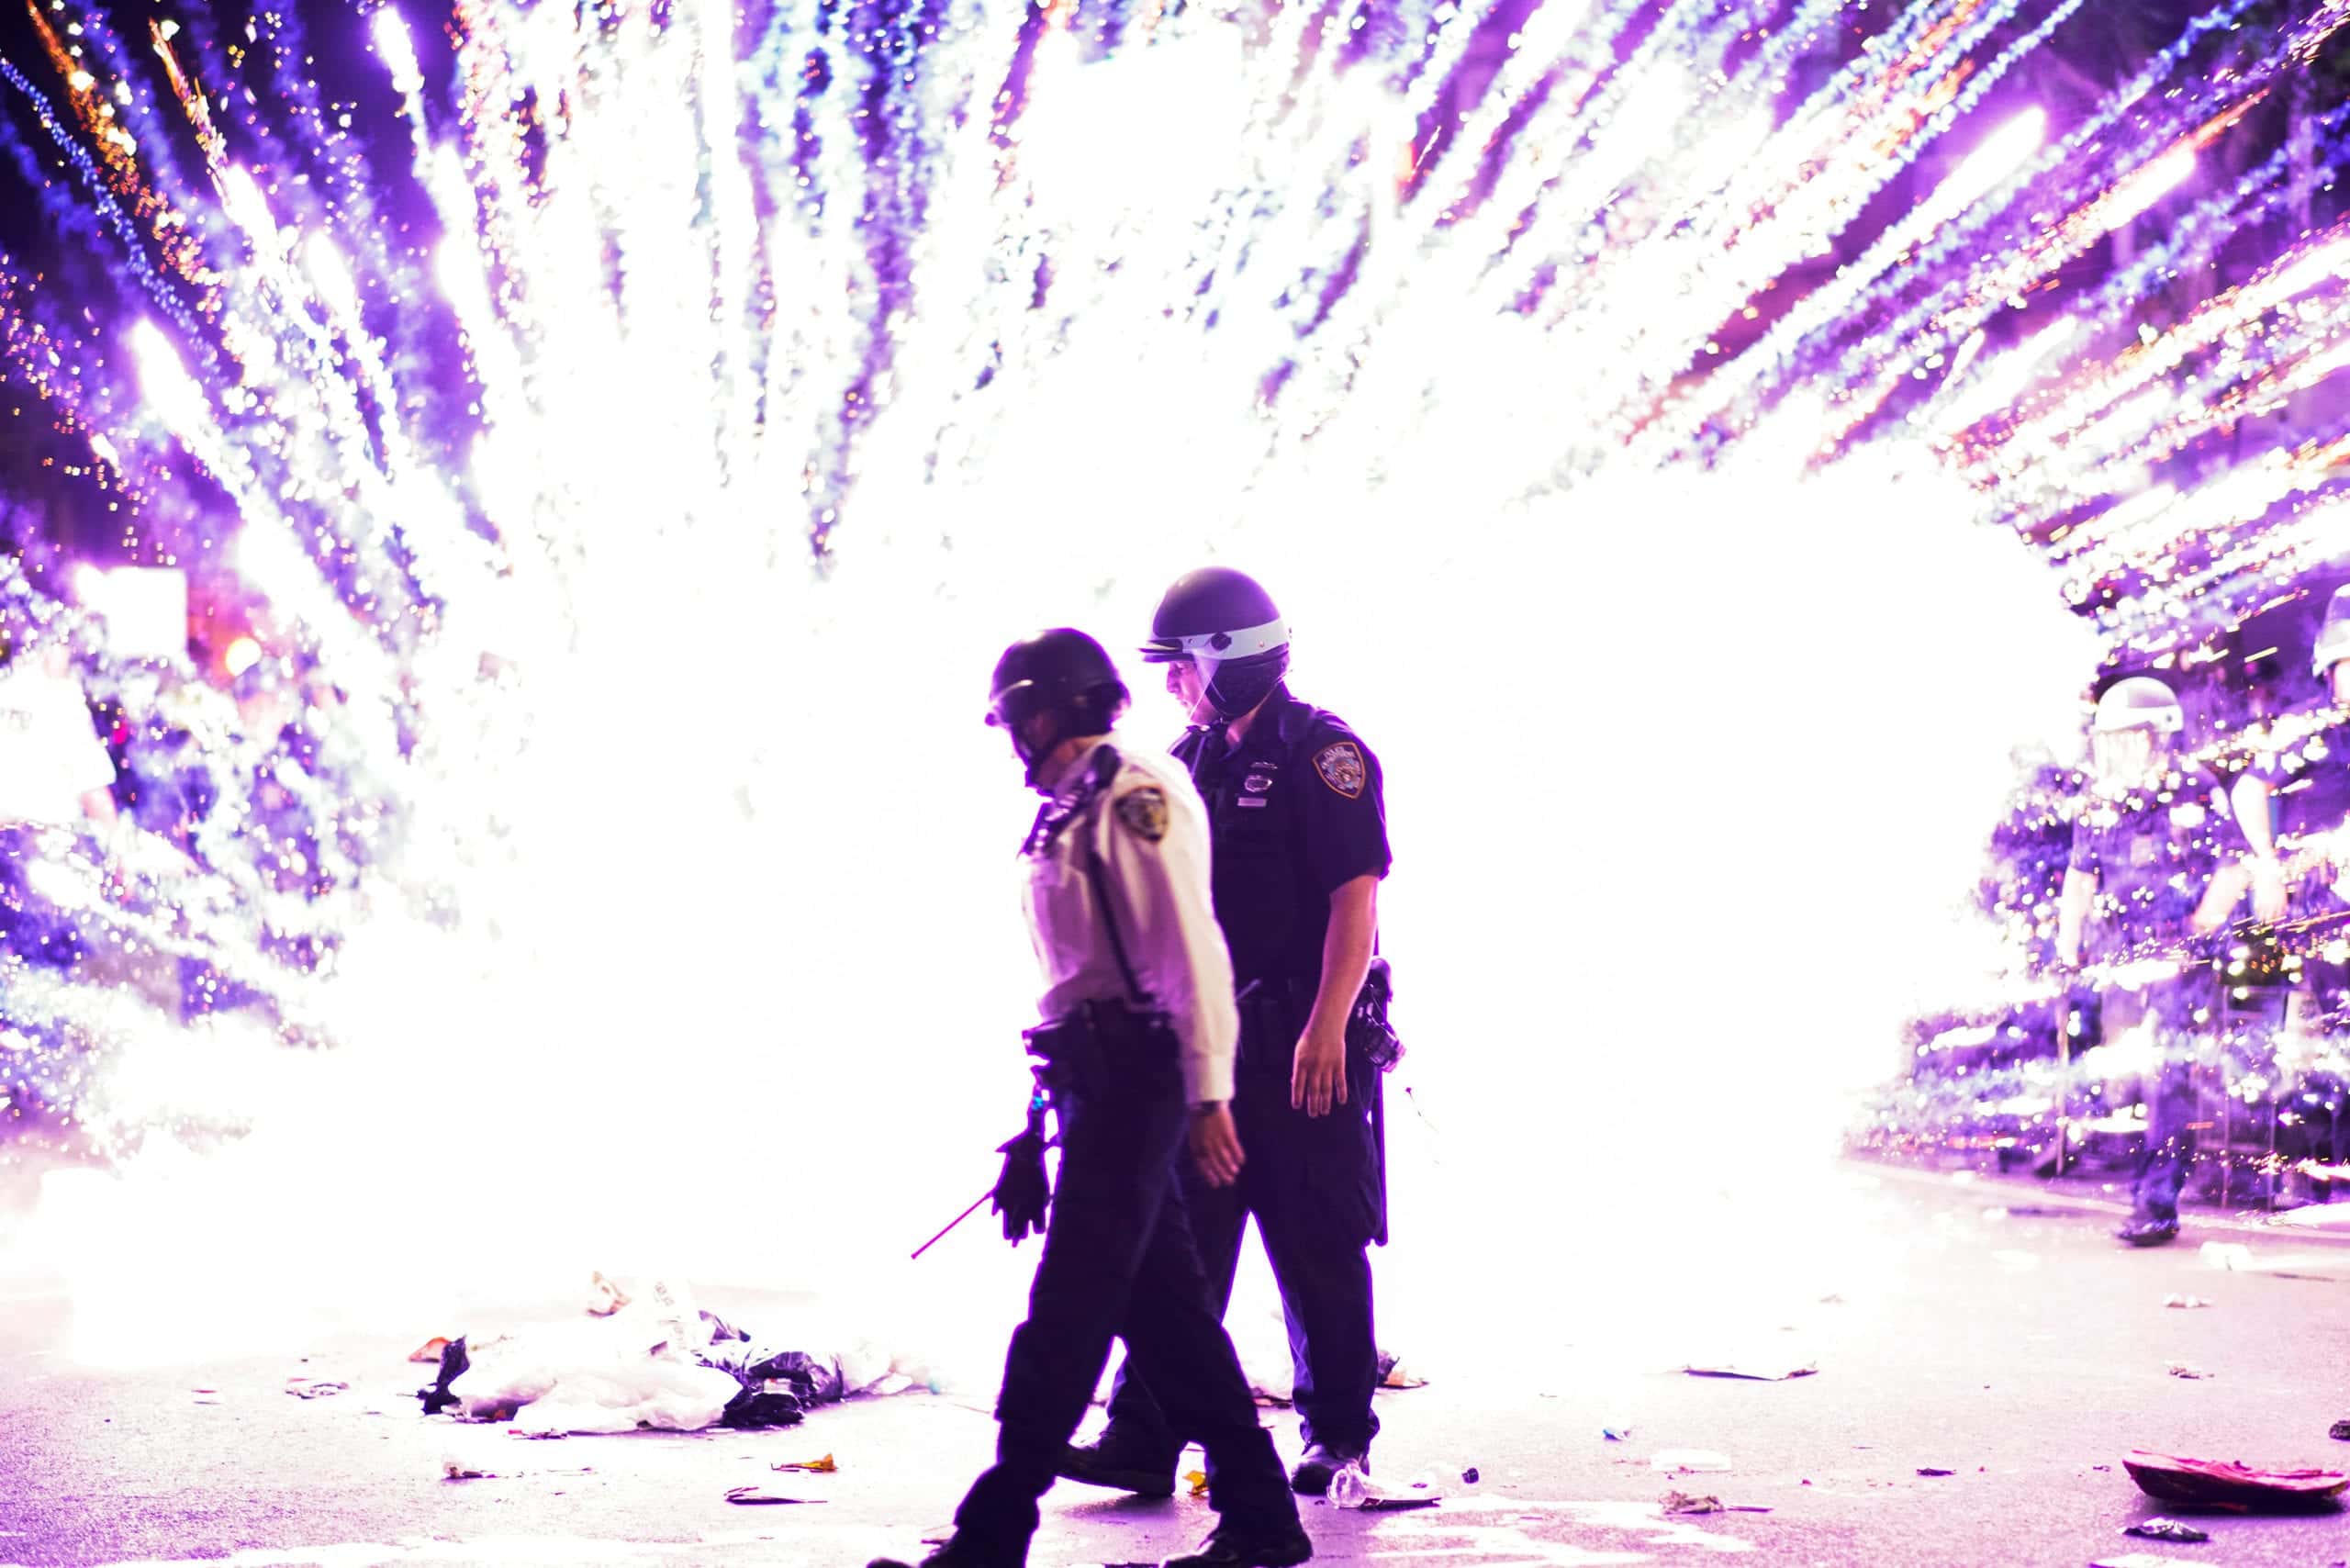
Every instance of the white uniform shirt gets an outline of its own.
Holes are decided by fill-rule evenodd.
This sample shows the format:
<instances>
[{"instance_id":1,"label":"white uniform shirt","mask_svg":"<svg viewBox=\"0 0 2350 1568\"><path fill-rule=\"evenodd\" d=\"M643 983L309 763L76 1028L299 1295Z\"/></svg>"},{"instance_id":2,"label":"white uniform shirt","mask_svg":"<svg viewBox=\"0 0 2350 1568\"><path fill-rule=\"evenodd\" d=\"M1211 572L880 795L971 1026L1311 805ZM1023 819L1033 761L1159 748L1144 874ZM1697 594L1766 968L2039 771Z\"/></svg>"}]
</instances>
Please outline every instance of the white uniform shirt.
<instances>
[{"instance_id":1,"label":"white uniform shirt","mask_svg":"<svg viewBox=\"0 0 2350 1568\"><path fill-rule=\"evenodd\" d=\"M54 676L21 658L0 673L0 821L18 821L48 825L72 825L84 820L83 797L114 784L115 769L103 744L97 737L80 685L70 676Z\"/></svg>"},{"instance_id":2,"label":"white uniform shirt","mask_svg":"<svg viewBox=\"0 0 2350 1568\"><path fill-rule=\"evenodd\" d=\"M1038 1013L1046 1021L1061 1018L1087 1001L1133 1000L1107 926L1098 915L1087 857L1096 856L1125 956L1147 1001L1169 1014L1181 1045L1186 1094L1191 1103L1230 1101L1238 1025L1230 958L1213 910L1206 809L1181 764L1159 752L1132 750L1112 736L1121 766L1104 789L1094 784L1101 748L1078 759L1038 825L1024 861L1024 906L1046 987Z\"/></svg>"}]
</instances>

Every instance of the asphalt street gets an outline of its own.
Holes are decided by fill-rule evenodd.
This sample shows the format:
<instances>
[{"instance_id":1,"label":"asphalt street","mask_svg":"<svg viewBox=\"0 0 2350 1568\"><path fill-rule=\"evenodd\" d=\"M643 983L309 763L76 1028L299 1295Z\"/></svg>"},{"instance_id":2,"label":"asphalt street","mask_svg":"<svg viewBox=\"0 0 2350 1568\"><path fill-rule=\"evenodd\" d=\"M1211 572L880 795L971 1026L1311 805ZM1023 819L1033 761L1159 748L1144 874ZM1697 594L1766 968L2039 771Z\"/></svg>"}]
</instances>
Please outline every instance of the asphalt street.
<instances>
[{"instance_id":1,"label":"asphalt street","mask_svg":"<svg viewBox=\"0 0 2350 1568\"><path fill-rule=\"evenodd\" d=\"M1435 1506L1372 1515L1307 1506L1319 1561L1561 1565L1678 1562L1846 1564L2084 1564L2141 1554L2177 1562L2320 1568L2350 1561L2350 1516L2199 1518L2210 1543L2175 1546L2123 1538L2122 1527L2165 1512L2138 1492L2121 1463L2132 1447L2279 1466L2350 1464L2328 1426L2350 1414L2350 1246L2304 1236L2198 1226L2163 1252L2126 1252L2108 1238L2110 1215L2044 1204L2031 1188L1886 1173L1865 1208L1889 1267L1786 1327L1789 1363L1817 1361L1817 1374L1780 1381L1731 1380L1612 1365L1602 1343L1513 1387L1505 1378L1383 1393L1376 1474L1394 1488L1432 1473ZM270 1357L122 1372L78 1366L66 1350L72 1303L39 1279L18 1278L0 1292L0 1565L486 1563L857 1564L879 1551L917 1557L992 1445L986 1392L915 1393L821 1410L796 1429L518 1440L499 1428L422 1417L411 1391L429 1375L405 1360L413 1343L344 1337ZM1051 1495L1034 1563L1149 1562L1194 1542L1211 1519L1203 1500L1144 1502L1065 1485ZM1659 1453L1687 1448L1725 1455L1729 1472L1674 1475L1655 1467ZM1762 1511L1667 1518L1659 1500L1672 1489ZM312 1400L287 1396L289 1378L348 1382L348 1391ZM804 1502L753 1507L725 1497L753 1484ZM707 1305L755 1320L764 1303L710 1291ZM779 1473L771 1466L830 1455L834 1473ZM1279 1443L1295 1453L1293 1419L1272 1410ZM488 1475L446 1480L448 1461ZM2214 1258L2204 1240L2246 1250Z\"/></svg>"}]
</instances>

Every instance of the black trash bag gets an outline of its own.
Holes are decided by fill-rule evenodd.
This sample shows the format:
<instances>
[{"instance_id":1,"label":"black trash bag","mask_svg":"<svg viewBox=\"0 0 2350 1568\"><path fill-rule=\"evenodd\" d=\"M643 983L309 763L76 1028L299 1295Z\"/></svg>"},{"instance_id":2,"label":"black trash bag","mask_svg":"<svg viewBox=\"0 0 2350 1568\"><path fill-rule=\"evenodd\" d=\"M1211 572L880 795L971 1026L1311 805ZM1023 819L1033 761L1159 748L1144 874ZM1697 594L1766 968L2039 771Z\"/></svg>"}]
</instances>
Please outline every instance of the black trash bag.
<instances>
[{"instance_id":1,"label":"black trash bag","mask_svg":"<svg viewBox=\"0 0 2350 1568\"><path fill-rule=\"evenodd\" d=\"M450 1393L451 1384L469 1369L470 1362L464 1337L459 1336L444 1346L435 1383L432 1387L418 1391L426 1416L434 1415L459 1403L458 1398Z\"/></svg>"},{"instance_id":2,"label":"black trash bag","mask_svg":"<svg viewBox=\"0 0 2350 1568\"><path fill-rule=\"evenodd\" d=\"M729 1372L743 1384L743 1392L728 1405L721 1421L730 1427L796 1425L810 1409L845 1398L844 1378L836 1361L823 1361L797 1350L778 1350L744 1338L714 1342L699 1356L702 1364Z\"/></svg>"}]
</instances>

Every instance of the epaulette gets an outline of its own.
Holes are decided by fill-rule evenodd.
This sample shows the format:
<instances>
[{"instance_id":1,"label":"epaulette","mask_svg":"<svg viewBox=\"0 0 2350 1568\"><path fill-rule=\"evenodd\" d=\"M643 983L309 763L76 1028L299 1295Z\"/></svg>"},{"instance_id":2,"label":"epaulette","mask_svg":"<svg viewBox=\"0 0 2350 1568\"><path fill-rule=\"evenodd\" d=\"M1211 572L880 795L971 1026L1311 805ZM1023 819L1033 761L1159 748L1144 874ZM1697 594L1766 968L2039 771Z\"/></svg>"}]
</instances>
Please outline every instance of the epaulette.
<instances>
[{"instance_id":1,"label":"epaulette","mask_svg":"<svg viewBox=\"0 0 2350 1568\"><path fill-rule=\"evenodd\" d=\"M1333 712L1294 700L1283 712L1277 727L1277 735L1285 746L1296 747L1317 731L1333 732L1340 737L1360 742L1360 737L1344 720Z\"/></svg>"},{"instance_id":2,"label":"epaulette","mask_svg":"<svg viewBox=\"0 0 2350 1568\"><path fill-rule=\"evenodd\" d=\"M1049 800L1041 809L1022 850L1023 856L1033 856L1047 848L1064 829L1081 815L1111 786L1124 764L1114 746L1105 743L1095 751L1079 790L1066 799Z\"/></svg>"}]
</instances>

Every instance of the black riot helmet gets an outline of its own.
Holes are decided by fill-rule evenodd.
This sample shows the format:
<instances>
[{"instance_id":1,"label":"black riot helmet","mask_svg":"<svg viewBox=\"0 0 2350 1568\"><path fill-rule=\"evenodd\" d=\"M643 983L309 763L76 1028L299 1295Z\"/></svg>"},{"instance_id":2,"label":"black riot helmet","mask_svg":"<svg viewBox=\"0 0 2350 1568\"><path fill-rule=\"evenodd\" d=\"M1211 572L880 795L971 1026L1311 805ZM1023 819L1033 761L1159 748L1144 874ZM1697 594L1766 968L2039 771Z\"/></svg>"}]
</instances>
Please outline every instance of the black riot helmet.
<instances>
[{"instance_id":1,"label":"black riot helmet","mask_svg":"<svg viewBox=\"0 0 2350 1568\"><path fill-rule=\"evenodd\" d=\"M1087 633L1068 627L1041 631L1011 644L997 661L991 679L987 723L1006 728L1025 767L1027 783L1035 788L1039 763L1065 739L1107 733L1130 696L1106 650ZM1025 732L1029 721L1043 713L1056 719L1032 744Z\"/></svg>"},{"instance_id":2,"label":"black riot helmet","mask_svg":"<svg viewBox=\"0 0 2350 1568\"><path fill-rule=\"evenodd\" d=\"M1163 597L1154 617L1151 638L1142 648L1142 657L1156 664L1194 659L1204 680L1206 699L1225 721L1237 720L1255 709L1281 679L1289 666L1290 630L1268 592L1251 577L1230 567L1213 566L1197 569L1178 579Z\"/></svg>"}]
</instances>

